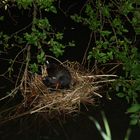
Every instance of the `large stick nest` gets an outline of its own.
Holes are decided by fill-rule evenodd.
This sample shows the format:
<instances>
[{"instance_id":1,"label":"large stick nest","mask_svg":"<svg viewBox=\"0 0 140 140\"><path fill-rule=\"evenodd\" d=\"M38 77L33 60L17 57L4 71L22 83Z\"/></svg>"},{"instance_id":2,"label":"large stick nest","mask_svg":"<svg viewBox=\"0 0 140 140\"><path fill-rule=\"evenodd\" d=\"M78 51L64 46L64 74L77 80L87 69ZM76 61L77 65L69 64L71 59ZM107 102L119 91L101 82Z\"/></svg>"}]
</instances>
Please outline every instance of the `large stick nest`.
<instances>
[{"instance_id":1,"label":"large stick nest","mask_svg":"<svg viewBox=\"0 0 140 140\"><path fill-rule=\"evenodd\" d=\"M72 82L69 89L53 89L53 90L46 86L42 81L42 75L38 75L38 74L34 75L28 71L24 73L24 76L22 80L21 87L20 89L24 98L23 102L20 108L21 112L19 113L23 113L23 110L26 111L28 110L31 114L38 112L43 112L47 113L50 117L60 114L58 115L65 114L70 114L74 112L79 112L80 110L80 105L82 104L87 105L85 104L90 104L94 105L96 102L96 97L103 97L97 93L98 88L99 88L98 84L95 84L98 82L95 82L98 77L97 75L94 75L81 68L81 67L78 63L66 62L62 64L70 71L72 78Z\"/></svg>"}]
</instances>

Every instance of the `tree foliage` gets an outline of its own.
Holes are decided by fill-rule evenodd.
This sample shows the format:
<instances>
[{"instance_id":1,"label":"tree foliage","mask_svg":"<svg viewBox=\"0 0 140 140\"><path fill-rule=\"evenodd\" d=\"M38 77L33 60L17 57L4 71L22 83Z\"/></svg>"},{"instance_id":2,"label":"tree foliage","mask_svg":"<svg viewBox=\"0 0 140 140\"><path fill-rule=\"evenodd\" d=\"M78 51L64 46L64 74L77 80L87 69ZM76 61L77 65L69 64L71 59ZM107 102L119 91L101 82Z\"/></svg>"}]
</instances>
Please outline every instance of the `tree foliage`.
<instances>
[{"instance_id":1,"label":"tree foliage","mask_svg":"<svg viewBox=\"0 0 140 140\"><path fill-rule=\"evenodd\" d=\"M140 60L139 55L138 48L135 47L134 44L133 40L127 37L126 34L131 34L130 28L129 30L126 25L126 21L130 23L133 28L137 25L139 24L138 17L134 15L139 11L135 11L134 5L136 5L136 3L128 0L120 1L113 1L108 3L104 1L97 0L93 1L88 1L80 15L76 14L71 16L72 19L77 22L86 25L94 34L96 47L93 47L89 52L87 58L90 62L93 58L94 59L98 61L98 63L107 63L113 60L114 61L118 61L117 64L122 66L122 71L125 73L122 75L120 75L120 77L114 84L114 86L117 92L118 97L123 98L125 98L131 105L131 106L128 110L129 113L132 113L131 117L132 119L131 124L135 124L140 122L140 117L139 110L140 104L137 102L139 102L140 82ZM137 107L138 109L135 108Z\"/></svg>"}]
</instances>

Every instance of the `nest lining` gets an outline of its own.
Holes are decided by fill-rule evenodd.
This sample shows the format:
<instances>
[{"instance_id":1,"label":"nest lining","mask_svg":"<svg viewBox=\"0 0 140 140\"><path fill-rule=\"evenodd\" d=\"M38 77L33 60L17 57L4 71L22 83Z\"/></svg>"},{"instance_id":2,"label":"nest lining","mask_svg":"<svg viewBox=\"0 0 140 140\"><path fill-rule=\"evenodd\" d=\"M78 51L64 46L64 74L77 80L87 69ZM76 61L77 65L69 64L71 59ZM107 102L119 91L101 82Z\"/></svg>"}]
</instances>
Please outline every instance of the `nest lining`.
<instances>
[{"instance_id":1,"label":"nest lining","mask_svg":"<svg viewBox=\"0 0 140 140\"><path fill-rule=\"evenodd\" d=\"M72 78L72 82L70 88L71 89L52 89L46 86L42 81L42 76L37 74L33 75L29 72L27 72L24 78L20 89L24 98L22 106L24 103L24 108L28 108L30 110L30 114L32 114L38 112L45 112L49 114L50 115L59 113L60 114L70 114L74 112L79 112L80 110L80 104L90 104L94 105L96 103L95 96L97 96L101 97L102 96L97 93L96 92L98 88L99 87L94 85L94 81L96 80L96 76L94 76L84 70L81 70L81 66L77 63L68 62L62 64L70 71Z\"/></svg>"}]
</instances>

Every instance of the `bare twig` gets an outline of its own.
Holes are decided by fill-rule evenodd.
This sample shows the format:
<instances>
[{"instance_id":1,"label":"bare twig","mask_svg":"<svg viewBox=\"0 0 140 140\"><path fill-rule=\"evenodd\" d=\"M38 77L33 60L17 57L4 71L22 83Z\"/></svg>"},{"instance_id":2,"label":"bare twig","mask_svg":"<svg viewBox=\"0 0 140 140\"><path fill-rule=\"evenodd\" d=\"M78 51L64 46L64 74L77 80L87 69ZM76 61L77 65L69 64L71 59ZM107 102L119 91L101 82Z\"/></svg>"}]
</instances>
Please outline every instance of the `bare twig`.
<instances>
[{"instance_id":1,"label":"bare twig","mask_svg":"<svg viewBox=\"0 0 140 140\"><path fill-rule=\"evenodd\" d=\"M19 86L17 87L13 90L12 89L11 93L1 98L0 97L0 101L1 101L7 98L15 95L19 89Z\"/></svg>"},{"instance_id":2,"label":"bare twig","mask_svg":"<svg viewBox=\"0 0 140 140\"><path fill-rule=\"evenodd\" d=\"M88 44L85 51L82 62L82 65L85 65L88 51L91 43L94 32L93 31L90 33L90 37L88 43Z\"/></svg>"}]
</instances>

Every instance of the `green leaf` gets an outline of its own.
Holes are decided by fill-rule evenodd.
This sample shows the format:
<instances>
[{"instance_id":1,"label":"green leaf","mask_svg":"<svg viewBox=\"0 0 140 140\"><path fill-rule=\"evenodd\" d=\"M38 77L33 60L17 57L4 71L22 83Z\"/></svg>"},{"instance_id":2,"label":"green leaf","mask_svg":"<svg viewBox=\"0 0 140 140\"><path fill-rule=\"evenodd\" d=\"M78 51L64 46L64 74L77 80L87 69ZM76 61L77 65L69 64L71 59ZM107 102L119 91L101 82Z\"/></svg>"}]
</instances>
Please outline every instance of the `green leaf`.
<instances>
[{"instance_id":1,"label":"green leaf","mask_svg":"<svg viewBox=\"0 0 140 140\"><path fill-rule=\"evenodd\" d=\"M42 9L43 9L48 12L52 12L56 14L57 13L57 9L55 8L54 3L55 0L36 0L37 5Z\"/></svg>"},{"instance_id":2,"label":"green leaf","mask_svg":"<svg viewBox=\"0 0 140 140\"><path fill-rule=\"evenodd\" d=\"M40 52L41 53L37 55L38 64L39 63L44 64L45 60L46 60L45 53L43 50Z\"/></svg>"},{"instance_id":3,"label":"green leaf","mask_svg":"<svg viewBox=\"0 0 140 140\"><path fill-rule=\"evenodd\" d=\"M34 20L34 24L37 25L38 28L43 29L41 30L47 29L48 32L51 28L51 26L48 19L46 18L43 19L36 19ZM33 30L36 31L38 30Z\"/></svg>"},{"instance_id":4,"label":"green leaf","mask_svg":"<svg viewBox=\"0 0 140 140\"><path fill-rule=\"evenodd\" d=\"M56 9L53 5L48 8L44 8L46 9L44 10L49 12L50 11L56 14L57 14L57 10Z\"/></svg>"},{"instance_id":5,"label":"green leaf","mask_svg":"<svg viewBox=\"0 0 140 140\"><path fill-rule=\"evenodd\" d=\"M102 11L103 15L109 18L110 16L110 14L108 6L104 6L102 9Z\"/></svg>"},{"instance_id":6,"label":"green leaf","mask_svg":"<svg viewBox=\"0 0 140 140\"><path fill-rule=\"evenodd\" d=\"M112 33L110 31L104 30L105 31L100 31L101 36L108 36Z\"/></svg>"},{"instance_id":7,"label":"green leaf","mask_svg":"<svg viewBox=\"0 0 140 140\"><path fill-rule=\"evenodd\" d=\"M73 41L69 42L68 41L68 46L73 47L75 47L75 42Z\"/></svg>"},{"instance_id":8,"label":"green leaf","mask_svg":"<svg viewBox=\"0 0 140 140\"><path fill-rule=\"evenodd\" d=\"M134 113L140 111L140 104L133 104L129 109L128 107L127 113Z\"/></svg>"},{"instance_id":9,"label":"green leaf","mask_svg":"<svg viewBox=\"0 0 140 140\"><path fill-rule=\"evenodd\" d=\"M22 8L26 9L31 6L32 6L32 4L33 0L16 0L17 4L19 8L24 7Z\"/></svg>"},{"instance_id":10,"label":"green leaf","mask_svg":"<svg viewBox=\"0 0 140 140\"><path fill-rule=\"evenodd\" d=\"M47 43L51 46L49 50L53 52L54 53L56 57L58 57L62 55L63 55L65 46L57 41L55 41L52 37L51 40Z\"/></svg>"},{"instance_id":11,"label":"green leaf","mask_svg":"<svg viewBox=\"0 0 140 140\"><path fill-rule=\"evenodd\" d=\"M123 23L121 21L117 16L112 22L113 27L117 27L121 25Z\"/></svg>"},{"instance_id":12,"label":"green leaf","mask_svg":"<svg viewBox=\"0 0 140 140\"><path fill-rule=\"evenodd\" d=\"M125 4L124 2L120 8L122 13L122 14L126 15L130 12L132 12L133 8L134 10L133 3L134 2L129 1L125 1Z\"/></svg>"},{"instance_id":13,"label":"green leaf","mask_svg":"<svg viewBox=\"0 0 140 140\"><path fill-rule=\"evenodd\" d=\"M31 34L25 33L24 37L28 42L30 44L36 44L37 40L38 40L37 36L36 36L33 34Z\"/></svg>"},{"instance_id":14,"label":"green leaf","mask_svg":"<svg viewBox=\"0 0 140 140\"><path fill-rule=\"evenodd\" d=\"M136 125L138 123L138 119L131 119L130 121L130 125Z\"/></svg>"},{"instance_id":15,"label":"green leaf","mask_svg":"<svg viewBox=\"0 0 140 140\"><path fill-rule=\"evenodd\" d=\"M55 34L57 40L62 40L63 38L63 33L59 33L59 32Z\"/></svg>"},{"instance_id":16,"label":"green leaf","mask_svg":"<svg viewBox=\"0 0 140 140\"><path fill-rule=\"evenodd\" d=\"M38 65L35 63L31 64L29 65L31 66L29 66L31 70L33 73L37 73L38 71Z\"/></svg>"},{"instance_id":17,"label":"green leaf","mask_svg":"<svg viewBox=\"0 0 140 140\"><path fill-rule=\"evenodd\" d=\"M75 14L71 16L71 19L77 22L78 23L82 22L82 17L76 14Z\"/></svg>"},{"instance_id":18,"label":"green leaf","mask_svg":"<svg viewBox=\"0 0 140 140\"><path fill-rule=\"evenodd\" d=\"M125 93L120 92L116 95L121 98L125 97Z\"/></svg>"}]
</instances>

